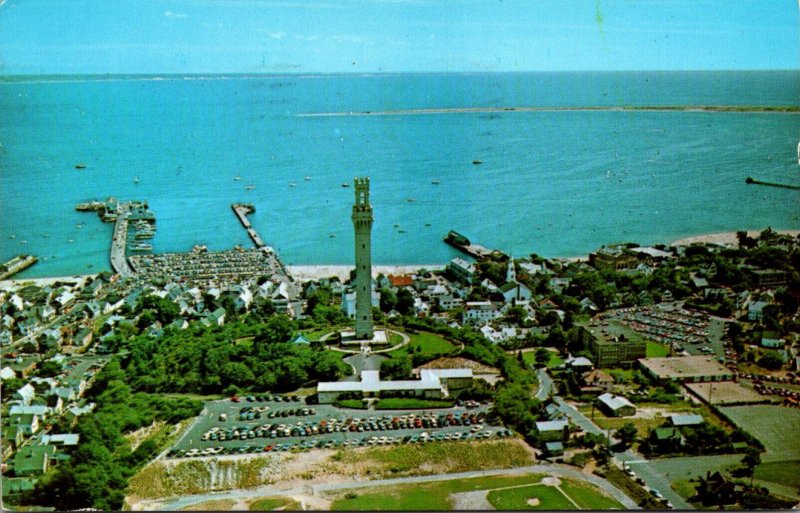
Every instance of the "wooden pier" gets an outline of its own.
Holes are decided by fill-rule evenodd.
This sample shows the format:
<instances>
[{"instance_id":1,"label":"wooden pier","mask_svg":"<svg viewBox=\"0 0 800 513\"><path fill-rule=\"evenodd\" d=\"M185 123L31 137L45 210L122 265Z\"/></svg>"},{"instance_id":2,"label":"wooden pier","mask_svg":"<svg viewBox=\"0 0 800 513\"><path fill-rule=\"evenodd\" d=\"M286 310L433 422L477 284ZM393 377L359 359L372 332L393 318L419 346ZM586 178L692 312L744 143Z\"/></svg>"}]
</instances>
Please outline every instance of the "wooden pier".
<instances>
[{"instance_id":1,"label":"wooden pier","mask_svg":"<svg viewBox=\"0 0 800 513\"><path fill-rule=\"evenodd\" d=\"M277 275L286 277L293 281L293 279L284 265L280 260L273 248L265 244L252 225L247 217L251 213L255 212L255 208L253 204L235 203L231 207L250 237L257 249L263 251L270 261Z\"/></svg>"},{"instance_id":2,"label":"wooden pier","mask_svg":"<svg viewBox=\"0 0 800 513\"><path fill-rule=\"evenodd\" d=\"M491 250L481 245L471 243L468 238L456 232L451 230L443 241L470 256L479 260L490 258L497 256L506 256L498 250Z\"/></svg>"},{"instance_id":3,"label":"wooden pier","mask_svg":"<svg viewBox=\"0 0 800 513\"><path fill-rule=\"evenodd\" d=\"M127 260L126 253L126 248L128 229L128 217L130 206L130 202L120 202L118 206L117 214L110 252L110 259L112 267L116 273L123 277L133 276L134 272Z\"/></svg>"}]
</instances>

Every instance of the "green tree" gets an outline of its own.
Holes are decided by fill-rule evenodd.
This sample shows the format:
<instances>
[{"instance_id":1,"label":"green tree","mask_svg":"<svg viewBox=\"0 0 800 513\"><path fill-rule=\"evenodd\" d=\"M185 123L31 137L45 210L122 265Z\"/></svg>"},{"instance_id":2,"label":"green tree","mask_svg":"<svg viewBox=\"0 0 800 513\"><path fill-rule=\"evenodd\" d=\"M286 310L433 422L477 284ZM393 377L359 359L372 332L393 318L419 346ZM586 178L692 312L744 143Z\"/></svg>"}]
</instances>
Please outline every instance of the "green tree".
<instances>
[{"instance_id":1,"label":"green tree","mask_svg":"<svg viewBox=\"0 0 800 513\"><path fill-rule=\"evenodd\" d=\"M412 361L406 352L401 352L394 355L390 358L381 362L380 369L382 378L395 380L402 379L408 379L411 377L412 365Z\"/></svg>"},{"instance_id":2,"label":"green tree","mask_svg":"<svg viewBox=\"0 0 800 513\"><path fill-rule=\"evenodd\" d=\"M778 370L782 368L784 363L783 359L775 352L768 352L761 356L758 360L758 365L766 369L773 370Z\"/></svg>"},{"instance_id":3,"label":"green tree","mask_svg":"<svg viewBox=\"0 0 800 513\"><path fill-rule=\"evenodd\" d=\"M750 474L751 480L750 484L752 487L754 477L755 469L761 462L760 452L755 448L749 447L745 455L742 460L742 462L745 466L749 476Z\"/></svg>"},{"instance_id":4,"label":"green tree","mask_svg":"<svg viewBox=\"0 0 800 513\"><path fill-rule=\"evenodd\" d=\"M627 448L635 442L637 438L637 429L635 425L630 422L626 422L623 426L616 430L616 434L617 438L619 438L621 446L624 448Z\"/></svg>"},{"instance_id":5,"label":"green tree","mask_svg":"<svg viewBox=\"0 0 800 513\"><path fill-rule=\"evenodd\" d=\"M409 315L413 311L414 305L414 299L413 295L409 289L403 288L398 291L397 296L396 310L402 315Z\"/></svg>"},{"instance_id":6,"label":"green tree","mask_svg":"<svg viewBox=\"0 0 800 513\"><path fill-rule=\"evenodd\" d=\"M550 358L551 352L544 348L540 348L536 350L534 358L538 366L543 367L546 365Z\"/></svg>"}]
</instances>

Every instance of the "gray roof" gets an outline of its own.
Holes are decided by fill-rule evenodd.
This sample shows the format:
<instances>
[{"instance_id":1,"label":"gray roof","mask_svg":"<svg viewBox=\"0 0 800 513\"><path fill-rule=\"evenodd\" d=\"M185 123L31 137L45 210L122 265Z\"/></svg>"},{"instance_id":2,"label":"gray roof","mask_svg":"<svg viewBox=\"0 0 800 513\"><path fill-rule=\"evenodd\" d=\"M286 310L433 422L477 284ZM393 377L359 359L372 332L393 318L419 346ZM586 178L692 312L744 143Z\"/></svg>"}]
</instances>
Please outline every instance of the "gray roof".
<instances>
[{"instance_id":1,"label":"gray roof","mask_svg":"<svg viewBox=\"0 0 800 513\"><path fill-rule=\"evenodd\" d=\"M597 399L606 405L613 410L616 410L622 407L628 406L635 407L629 400L622 396L616 396L610 393L606 393L599 396Z\"/></svg>"},{"instance_id":2,"label":"gray roof","mask_svg":"<svg viewBox=\"0 0 800 513\"><path fill-rule=\"evenodd\" d=\"M702 424L704 420L702 416L697 414L675 414L671 416L671 421L672 425L677 426L685 426Z\"/></svg>"},{"instance_id":3,"label":"gray roof","mask_svg":"<svg viewBox=\"0 0 800 513\"><path fill-rule=\"evenodd\" d=\"M567 420L554 420L548 421L536 422L536 427L537 431L542 432L563 431L564 428L568 426Z\"/></svg>"}]
</instances>

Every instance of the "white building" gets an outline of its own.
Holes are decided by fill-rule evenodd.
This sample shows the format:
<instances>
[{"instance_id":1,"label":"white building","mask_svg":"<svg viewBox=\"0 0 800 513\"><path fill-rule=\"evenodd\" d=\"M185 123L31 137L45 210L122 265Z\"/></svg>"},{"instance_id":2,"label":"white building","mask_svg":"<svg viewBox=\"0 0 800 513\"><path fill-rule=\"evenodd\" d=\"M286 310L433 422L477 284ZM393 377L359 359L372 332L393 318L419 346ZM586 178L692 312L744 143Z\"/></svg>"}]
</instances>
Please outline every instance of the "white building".
<instances>
[{"instance_id":1,"label":"white building","mask_svg":"<svg viewBox=\"0 0 800 513\"><path fill-rule=\"evenodd\" d=\"M489 301L484 301L480 302L467 302L463 316L463 322L467 324L482 325L499 318L502 314L495 304Z\"/></svg>"},{"instance_id":2,"label":"white building","mask_svg":"<svg viewBox=\"0 0 800 513\"><path fill-rule=\"evenodd\" d=\"M334 403L340 395L345 393L358 395L362 397L378 397L383 393L419 396L433 398L439 398L448 396L448 387L457 388L471 385L473 377L471 369L420 369L420 380L380 381L380 371L372 370L361 371L360 381L319 382L317 389L320 404Z\"/></svg>"}]
</instances>

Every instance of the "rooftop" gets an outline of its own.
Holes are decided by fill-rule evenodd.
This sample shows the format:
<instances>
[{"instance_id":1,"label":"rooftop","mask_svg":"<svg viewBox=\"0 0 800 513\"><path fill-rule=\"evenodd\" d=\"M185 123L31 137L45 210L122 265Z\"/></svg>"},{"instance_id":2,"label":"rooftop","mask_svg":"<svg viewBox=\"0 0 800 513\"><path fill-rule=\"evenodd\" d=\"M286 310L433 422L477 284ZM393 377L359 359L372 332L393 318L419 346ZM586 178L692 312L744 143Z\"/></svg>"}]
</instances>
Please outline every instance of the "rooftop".
<instances>
[{"instance_id":1,"label":"rooftop","mask_svg":"<svg viewBox=\"0 0 800 513\"><path fill-rule=\"evenodd\" d=\"M614 411L622 407L629 406L634 406L629 400L624 397L620 396L616 396L610 393L606 393L599 396L598 400L602 402Z\"/></svg>"},{"instance_id":2,"label":"rooftop","mask_svg":"<svg viewBox=\"0 0 800 513\"><path fill-rule=\"evenodd\" d=\"M638 360L641 365L660 378L677 378L708 377L715 376L722 377L731 375L731 371L717 361L714 357L706 356L683 356L677 357L644 358Z\"/></svg>"}]
</instances>

